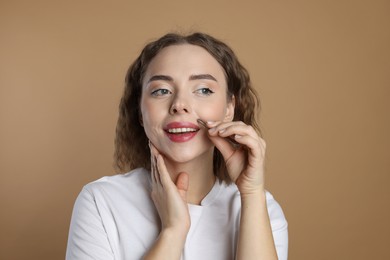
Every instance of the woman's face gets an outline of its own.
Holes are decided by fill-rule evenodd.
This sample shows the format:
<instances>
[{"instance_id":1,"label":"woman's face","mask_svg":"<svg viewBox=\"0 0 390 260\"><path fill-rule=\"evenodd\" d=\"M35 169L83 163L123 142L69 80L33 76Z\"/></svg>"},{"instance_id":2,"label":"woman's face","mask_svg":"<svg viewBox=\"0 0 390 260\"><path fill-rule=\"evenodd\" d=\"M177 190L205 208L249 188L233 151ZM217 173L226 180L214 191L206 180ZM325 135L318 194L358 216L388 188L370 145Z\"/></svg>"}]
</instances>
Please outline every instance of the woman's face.
<instances>
[{"instance_id":1,"label":"woman's face","mask_svg":"<svg viewBox=\"0 0 390 260\"><path fill-rule=\"evenodd\" d=\"M206 121L232 121L234 114L234 102L228 102L227 93L227 84L223 68L206 50L196 45L184 44L170 46L162 49L149 65L144 76L141 102L140 102L143 125L145 132L149 139L163 155L175 162L184 163L192 160L207 153L212 154L213 146L207 136L206 130L196 123L199 118Z\"/></svg>"}]
</instances>

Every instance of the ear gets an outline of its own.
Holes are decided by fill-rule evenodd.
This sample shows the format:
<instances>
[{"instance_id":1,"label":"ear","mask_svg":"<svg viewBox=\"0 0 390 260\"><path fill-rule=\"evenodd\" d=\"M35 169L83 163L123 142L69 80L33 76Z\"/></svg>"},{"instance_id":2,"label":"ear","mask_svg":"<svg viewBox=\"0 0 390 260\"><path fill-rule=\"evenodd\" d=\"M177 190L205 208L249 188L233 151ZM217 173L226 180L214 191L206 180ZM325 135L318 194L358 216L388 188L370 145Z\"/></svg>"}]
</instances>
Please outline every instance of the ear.
<instances>
[{"instance_id":1,"label":"ear","mask_svg":"<svg viewBox=\"0 0 390 260\"><path fill-rule=\"evenodd\" d=\"M228 102L226 111L225 120L226 121L233 121L234 117L235 105L235 97L233 94L232 96Z\"/></svg>"}]
</instances>

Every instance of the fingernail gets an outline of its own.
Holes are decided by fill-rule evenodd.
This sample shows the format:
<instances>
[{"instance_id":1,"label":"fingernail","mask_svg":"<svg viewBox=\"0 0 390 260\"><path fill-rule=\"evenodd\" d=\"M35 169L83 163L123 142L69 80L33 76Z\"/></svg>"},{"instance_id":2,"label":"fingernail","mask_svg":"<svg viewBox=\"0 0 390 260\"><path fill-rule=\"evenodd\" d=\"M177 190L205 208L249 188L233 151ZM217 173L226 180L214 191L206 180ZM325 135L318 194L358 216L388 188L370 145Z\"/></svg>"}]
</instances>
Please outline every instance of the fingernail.
<instances>
[{"instance_id":1,"label":"fingernail","mask_svg":"<svg viewBox=\"0 0 390 260\"><path fill-rule=\"evenodd\" d=\"M209 125L212 125L216 122L212 121L207 121L208 126Z\"/></svg>"},{"instance_id":2,"label":"fingernail","mask_svg":"<svg viewBox=\"0 0 390 260\"><path fill-rule=\"evenodd\" d=\"M224 130L226 129L223 129L219 130L219 132L220 134L226 131Z\"/></svg>"},{"instance_id":3,"label":"fingernail","mask_svg":"<svg viewBox=\"0 0 390 260\"><path fill-rule=\"evenodd\" d=\"M242 135L239 135L237 134L233 137L236 139L242 138Z\"/></svg>"},{"instance_id":4,"label":"fingernail","mask_svg":"<svg viewBox=\"0 0 390 260\"><path fill-rule=\"evenodd\" d=\"M209 131L209 133L214 133L216 130L216 128L211 128L207 131Z\"/></svg>"}]
</instances>

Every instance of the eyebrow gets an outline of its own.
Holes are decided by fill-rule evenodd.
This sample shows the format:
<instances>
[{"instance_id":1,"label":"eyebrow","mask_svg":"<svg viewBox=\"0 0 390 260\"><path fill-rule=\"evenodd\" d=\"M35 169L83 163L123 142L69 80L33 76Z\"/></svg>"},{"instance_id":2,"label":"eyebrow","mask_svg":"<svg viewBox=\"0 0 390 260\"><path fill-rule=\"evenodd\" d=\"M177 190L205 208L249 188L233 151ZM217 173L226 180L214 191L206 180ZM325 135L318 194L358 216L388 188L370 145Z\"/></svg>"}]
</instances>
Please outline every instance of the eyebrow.
<instances>
[{"instance_id":1,"label":"eyebrow","mask_svg":"<svg viewBox=\"0 0 390 260\"><path fill-rule=\"evenodd\" d=\"M169 76L165 75L155 75L151 77L148 81L148 83L149 83L153 81L163 80L164 81L173 81L173 78Z\"/></svg>"},{"instance_id":2,"label":"eyebrow","mask_svg":"<svg viewBox=\"0 0 390 260\"><path fill-rule=\"evenodd\" d=\"M203 80L201 79L210 80L217 82L216 78L209 74L197 74L195 75L191 75L189 78L189 80ZM174 81L172 77L167 75L154 75L148 80L148 84L149 83L153 81L157 81L159 80L172 82Z\"/></svg>"},{"instance_id":3,"label":"eyebrow","mask_svg":"<svg viewBox=\"0 0 390 260\"><path fill-rule=\"evenodd\" d=\"M219 82L216 79L216 78L209 74L200 74L196 75L191 75L189 79L192 80L202 80L200 79L212 80L216 82Z\"/></svg>"}]
</instances>

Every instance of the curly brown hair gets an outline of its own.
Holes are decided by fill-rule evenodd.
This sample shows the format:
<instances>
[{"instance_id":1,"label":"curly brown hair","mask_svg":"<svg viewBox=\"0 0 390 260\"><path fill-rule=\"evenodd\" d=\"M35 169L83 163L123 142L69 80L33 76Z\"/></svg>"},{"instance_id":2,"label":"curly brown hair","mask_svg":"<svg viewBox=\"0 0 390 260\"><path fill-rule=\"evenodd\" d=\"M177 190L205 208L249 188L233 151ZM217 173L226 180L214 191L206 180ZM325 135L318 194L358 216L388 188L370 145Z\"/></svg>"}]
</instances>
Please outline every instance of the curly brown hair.
<instances>
[{"instance_id":1,"label":"curly brown hair","mask_svg":"<svg viewBox=\"0 0 390 260\"><path fill-rule=\"evenodd\" d=\"M231 48L221 41L209 35L197 32L189 35L183 35L172 33L167 34L155 41L151 42L145 46L140 55L129 68L126 76L124 92L119 105L119 116L116 129L114 164L115 168L121 172L126 172L139 167L150 169L150 152L148 144L148 140L140 121L140 102L142 91L142 86L143 78L148 67L153 58L164 48L172 45L187 44L200 46L210 53L219 63L223 68L226 76L228 88L228 98L231 99L234 95L235 101L234 121L241 121L253 127L261 134L260 129L256 120L256 114L260 108L260 101L254 89L252 88L248 72L240 63ZM214 174L220 179L230 183L231 181L227 173L224 161L220 152L215 147L214 152Z\"/></svg>"}]
</instances>

